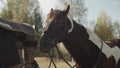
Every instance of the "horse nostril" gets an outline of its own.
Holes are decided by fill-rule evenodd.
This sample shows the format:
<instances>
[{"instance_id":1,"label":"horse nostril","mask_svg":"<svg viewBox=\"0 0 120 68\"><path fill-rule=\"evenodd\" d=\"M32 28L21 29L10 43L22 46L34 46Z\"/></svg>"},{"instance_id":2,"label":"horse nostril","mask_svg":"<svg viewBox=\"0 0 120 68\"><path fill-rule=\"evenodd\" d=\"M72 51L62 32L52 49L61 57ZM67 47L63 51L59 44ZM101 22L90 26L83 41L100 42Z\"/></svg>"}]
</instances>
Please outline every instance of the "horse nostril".
<instances>
[{"instance_id":1,"label":"horse nostril","mask_svg":"<svg viewBox=\"0 0 120 68\"><path fill-rule=\"evenodd\" d=\"M42 39L40 42L40 48L43 49L43 48L45 44L45 43Z\"/></svg>"},{"instance_id":2,"label":"horse nostril","mask_svg":"<svg viewBox=\"0 0 120 68\"><path fill-rule=\"evenodd\" d=\"M42 52L47 53L48 53L50 48L49 43L47 40L41 40L40 44L40 48Z\"/></svg>"}]
</instances>

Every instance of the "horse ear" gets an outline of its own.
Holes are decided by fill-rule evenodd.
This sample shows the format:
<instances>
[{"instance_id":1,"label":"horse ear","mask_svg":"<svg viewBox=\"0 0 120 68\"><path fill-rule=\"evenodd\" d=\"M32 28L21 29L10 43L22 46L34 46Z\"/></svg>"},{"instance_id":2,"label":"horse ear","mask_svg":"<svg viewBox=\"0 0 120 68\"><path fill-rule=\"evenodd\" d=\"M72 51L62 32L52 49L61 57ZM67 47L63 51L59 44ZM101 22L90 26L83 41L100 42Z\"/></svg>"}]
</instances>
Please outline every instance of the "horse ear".
<instances>
[{"instance_id":1,"label":"horse ear","mask_svg":"<svg viewBox=\"0 0 120 68\"><path fill-rule=\"evenodd\" d=\"M52 7L50 11L51 11L52 13L53 9Z\"/></svg>"},{"instance_id":2,"label":"horse ear","mask_svg":"<svg viewBox=\"0 0 120 68\"><path fill-rule=\"evenodd\" d=\"M62 11L63 15L65 15L65 17L68 13L70 8L70 5L68 5L66 10Z\"/></svg>"}]
</instances>

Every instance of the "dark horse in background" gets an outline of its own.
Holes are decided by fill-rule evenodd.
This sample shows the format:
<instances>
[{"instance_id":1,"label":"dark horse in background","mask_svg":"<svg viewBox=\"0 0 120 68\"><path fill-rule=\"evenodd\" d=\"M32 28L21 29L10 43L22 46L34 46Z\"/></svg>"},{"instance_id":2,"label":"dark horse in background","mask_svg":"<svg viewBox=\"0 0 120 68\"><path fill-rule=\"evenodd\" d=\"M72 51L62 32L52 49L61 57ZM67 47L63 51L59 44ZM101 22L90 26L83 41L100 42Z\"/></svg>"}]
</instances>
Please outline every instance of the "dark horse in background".
<instances>
[{"instance_id":1,"label":"dark horse in background","mask_svg":"<svg viewBox=\"0 0 120 68\"><path fill-rule=\"evenodd\" d=\"M120 39L111 39L113 40L104 41L111 47L113 47L117 45L120 49Z\"/></svg>"},{"instance_id":2,"label":"dark horse in background","mask_svg":"<svg viewBox=\"0 0 120 68\"><path fill-rule=\"evenodd\" d=\"M15 44L16 40L16 33L13 31L7 30L0 27L0 68L10 68L10 67L20 63L19 55L17 50L16 43Z\"/></svg>"},{"instance_id":3,"label":"dark horse in background","mask_svg":"<svg viewBox=\"0 0 120 68\"><path fill-rule=\"evenodd\" d=\"M13 22L5 20L5 19L0 18L0 68L11 68L16 67L14 66L21 63L20 59L16 45L16 41L18 40L21 41L17 38L18 36L17 37L18 32L20 35L22 33L26 35L33 36L35 35L35 33L34 29L30 26L23 24Z\"/></svg>"},{"instance_id":4,"label":"dark horse in background","mask_svg":"<svg viewBox=\"0 0 120 68\"><path fill-rule=\"evenodd\" d=\"M70 6L68 6L66 10L63 11L59 10L55 10L51 9L50 13L47 16L47 21L46 19L47 26L45 31L42 37L40 42L41 50L44 52L49 52L52 48L56 46L57 43L62 42L64 43L64 45L71 55L75 60L78 64L79 66L80 64L82 68L120 68L120 51L119 47L116 46L112 47L109 46L105 43L90 30L86 28L81 25L77 24L74 20L71 19L67 16L70 8Z\"/></svg>"}]
</instances>

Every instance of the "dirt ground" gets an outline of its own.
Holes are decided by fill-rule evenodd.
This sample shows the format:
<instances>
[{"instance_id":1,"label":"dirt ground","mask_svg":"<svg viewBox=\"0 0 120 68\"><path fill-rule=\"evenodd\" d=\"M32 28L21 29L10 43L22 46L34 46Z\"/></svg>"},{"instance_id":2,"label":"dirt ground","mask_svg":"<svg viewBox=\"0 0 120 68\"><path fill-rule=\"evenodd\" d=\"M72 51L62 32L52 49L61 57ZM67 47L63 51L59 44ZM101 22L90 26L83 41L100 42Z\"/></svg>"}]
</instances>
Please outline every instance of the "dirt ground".
<instances>
[{"instance_id":1,"label":"dirt ground","mask_svg":"<svg viewBox=\"0 0 120 68\"><path fill-rule=\"evenodd\" d=\"M36 57L35 59L39 65L40 67L41 68L48 68L48 67L50 63L50 59L45 57ZM60 60L56 60L58 61L55 61L55 63L57 67L58 68L70 68L66 63ZM73 67L75 64L75 62L69 62ZM55 68L53 65L53 63L50 68Z\"/></svg>"}]
</instances>

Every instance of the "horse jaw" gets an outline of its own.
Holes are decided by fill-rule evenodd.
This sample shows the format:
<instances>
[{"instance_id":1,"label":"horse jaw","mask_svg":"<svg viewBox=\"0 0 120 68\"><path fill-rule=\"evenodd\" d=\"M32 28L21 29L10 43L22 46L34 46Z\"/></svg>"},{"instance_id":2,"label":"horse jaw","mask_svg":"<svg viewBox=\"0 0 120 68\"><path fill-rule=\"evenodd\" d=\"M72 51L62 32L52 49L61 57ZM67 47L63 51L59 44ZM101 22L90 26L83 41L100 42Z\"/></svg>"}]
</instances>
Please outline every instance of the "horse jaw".
<instances>
[{"instance_id":1,"label":"horse jaw","mask_svg":"<svg viewBox=\"0 0 120 68\"><path fill-rule=\"evenodd\" d=\"M52 44L48 41L50 40L46 40L44 36L41 38L40 44L40 48L43 53L47 53L50 52L51 48L52 50Z\"/></svg>"}]
</instances>

